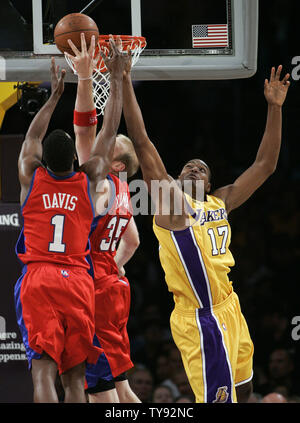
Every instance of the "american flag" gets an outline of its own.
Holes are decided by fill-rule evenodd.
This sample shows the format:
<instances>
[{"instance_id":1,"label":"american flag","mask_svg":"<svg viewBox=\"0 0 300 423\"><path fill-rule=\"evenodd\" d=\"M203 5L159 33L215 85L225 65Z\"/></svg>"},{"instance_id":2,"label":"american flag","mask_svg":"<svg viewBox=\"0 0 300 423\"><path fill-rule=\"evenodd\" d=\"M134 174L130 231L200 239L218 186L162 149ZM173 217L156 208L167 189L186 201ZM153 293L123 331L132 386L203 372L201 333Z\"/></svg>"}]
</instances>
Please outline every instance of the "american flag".
<instances>
[{"instance_id":1,"label":"american flag","mask_svg":"<svg viewBox=\"0 0 300 423\"><path fill-rule=\"evenodd\" d=\"M200 48L211 47L228 47L228 24L217 24L215 25L192 25L192 34L193 48L202 47Z\"/></svg>"}]
</instances>

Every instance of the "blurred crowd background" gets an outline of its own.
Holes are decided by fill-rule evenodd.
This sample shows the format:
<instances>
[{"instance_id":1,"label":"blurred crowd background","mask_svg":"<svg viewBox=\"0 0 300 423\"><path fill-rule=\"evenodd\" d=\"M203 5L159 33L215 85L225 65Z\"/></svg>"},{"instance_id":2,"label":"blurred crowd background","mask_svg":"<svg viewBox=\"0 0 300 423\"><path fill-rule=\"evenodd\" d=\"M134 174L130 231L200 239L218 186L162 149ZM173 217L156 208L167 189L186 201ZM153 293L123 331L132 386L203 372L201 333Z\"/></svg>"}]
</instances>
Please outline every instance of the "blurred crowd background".
<instances>
[{"instance_id":1,"label":"blurred crowd background","mask_svg":"<svg viewBox=\"0 0 300 423\"><path fill-rule=\"evenodd\" d=\"M267 394L278 393L269 401L300 402L299 340L292 339L293 317L300 315L299 299L300 225L299 189L300 181L299 141L300 81L291 79L291 85L283 111L283 128L282 147L277 170L263 186L242 206L230 214L229 219L232 229L231 249L236 263L229 276L238 295L254 344L254 392L250 402L268 402ZM149 136L159 151L169 173L176 178L186 161L193 158L200 158L206 161L212 170L214 188L233 182L253 161L264 131L267 107L263 92L264 79L269 77L271 66L283 65L283 73L293 72L292 58L300 54L297 19L298 1L292 0L284 1L260 1L258 68L256 75L247 80L219 81L148 81L135 83L136 94L143 113ZM136 366L129 373L130 385L143 402L194 402L194 397L183 369L181 359L170 334L169 317L173 307L172 295L168 292L158 257L158 244L152 233L152 216L136 216L136 222L139 230L141 245L125 269L131 285L132 301L128 330L131 343L132 360ZM66 84L65 93L55 112L49 130L59 127L73 134L72 119L76 85ZM18 125L18 133L25 133L32 118L14 107L6 113L2 133L15 133L16 121ZM126 134L126 128L123 120L119 131ZM140 172L135 176L141 178Z\"/></svg>"}]
</instances>

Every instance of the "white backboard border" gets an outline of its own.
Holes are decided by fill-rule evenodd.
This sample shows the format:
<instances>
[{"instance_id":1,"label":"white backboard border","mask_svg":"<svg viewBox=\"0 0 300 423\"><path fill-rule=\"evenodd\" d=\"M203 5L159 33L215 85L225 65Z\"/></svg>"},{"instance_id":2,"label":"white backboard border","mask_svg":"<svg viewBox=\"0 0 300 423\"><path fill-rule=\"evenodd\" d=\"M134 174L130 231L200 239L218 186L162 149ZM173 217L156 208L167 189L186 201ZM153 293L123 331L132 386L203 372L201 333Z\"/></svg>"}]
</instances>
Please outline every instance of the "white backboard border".
<instances>
[{"instance_id":1,"label":"white backboard border","mask_svg":"<svg viewBox=\"0 0 300 423\"><path fill-rule=\"evenodd\" d=\"M133 80L202 80L247 78L254 75L257 69L258 19L258 0L232 0L232 15L233 47L232 54L223 49L223 54L217 51L210 50L209 54L201 55L198 48L196 53L190 50L182 50L174 51L158 50L144 51L132 71ZM4 56L6 61L6 81L49 81L49 65L51 56L55 55L57 64L63 67L68 66L63 55L56 46L43 43L42 0L32 0L33 18L33 31L34 51L30 54ZM132 35L142 35L140 0L131 0L131 12ZM66 82L76 82L76 77L69 68L66 77Z\"/></svg>"}]
</instances>

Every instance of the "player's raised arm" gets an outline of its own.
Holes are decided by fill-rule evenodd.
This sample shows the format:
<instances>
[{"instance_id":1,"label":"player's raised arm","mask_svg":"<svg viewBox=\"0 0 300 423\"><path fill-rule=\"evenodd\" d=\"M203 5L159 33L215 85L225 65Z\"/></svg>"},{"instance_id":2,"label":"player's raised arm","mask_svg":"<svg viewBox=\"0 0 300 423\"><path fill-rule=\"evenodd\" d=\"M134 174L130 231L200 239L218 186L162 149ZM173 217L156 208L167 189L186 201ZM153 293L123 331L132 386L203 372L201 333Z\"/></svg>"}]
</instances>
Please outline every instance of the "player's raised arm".
<instances>
[{"instance_id":1,"label":"player's raised arm","mask_svg":"<svg viewBox=\"0 0 300 423\"><path fill-rule=\"evenodd\" d=\"M95 203L96 186L99 182L104 180L110 169L113 156L117 133L119 127L121 116L123 99L122 88L122 77L127 57L120 52L120 38L115 43L112 37L110 37L110 45L111 53L106 57L102 52L101 54L107 68L110 73L110 91L104 114L102 127L96 138L95 142L91 151L90 158L79 168L88 175L91 182L91 188ZM82 61L82 57L77 52L76 56L79 61ZM89 73L86 77L91 76L92 70L91 67ZM77 63L76 69L80 77L78 70L79 68ZM69 58L74 61L74 56Z\"/></svg>"},{"instance_id":2,"label":"player's raised arm","mask_svg":"<svg viewBox=\"0 0 300 423\"><path fill-rule=\"evenodd\" d=\"M149 192L151 191L151 180L170 180L167 172L160 156L154 145L149 138L144 123L143 116L136 98L131 78L131 64L129 63L124 74L123 91L123 111L129 136L133 143L141 168L145 182L147 183Z\"/></svg>"},{"instance_id":3,"label":"player's raised arm","mask_svg":"<svg viewBox=\"0 0 300 423\"><path fill-rule=\"evenodd\" d=\"M264 134L261 142L254 162L233 184L217 189L213 194L221 199L225 202L227 211L228 212L238 207L246 201L266 180L275 170L277 165L281 145L282 133L282 106L286 98L287 92L290 84L289 80L289 74L286 74L284 78L280 80L282 66L279 66L276 72L274 66L271 71L270 80L265 79L264 94L268 104L267 120Z\"/></svg>"},{"instance_id":4,"label":"player's raised arm","mask_svg":"<svg viewBox=\"0 0 300 423\"><path fill-rule=\"evenodd\" d=\"M87 49L85 37L83 33L81 35L81 51L78 50L71 40L67 40L75 55L74 62L78 76L77 92L74 113L74 124L75 142L78 159L80 165L88 160L96 137L97 125L97 117L93 93L93 82L92 78L93 70L98 58L94 59L95 43L95 36L92 37L89 49Z\"/></svg>"},{"instance_id":5,"label":"player's raised arm","mask_svg":"<svg viewBox=\"0 0 300 423\"><path fill-rule=\"evenodd\" d=\"M140 164L144 179L156 208L157 222L167 228L178 229L185 226L186 219L184 203L184 197L182 191L167 173L163 162L156 148L149 138L144 123L143 116L136 98L131 78L131 65L129 62L124 73L123 92L123 111L126 123L128 134L133 143ZM176 215L176 210L182 211ZM162 188L157 189L159 183Z\"/></svg>"},{"instance_id":6,"label":"player's raised arm","mask_svg":"<svg viewBox=\"0 0 300 423\"><path fill-rule=\"evenodd\" d=\"M26 190L28 190L35 169L41 165L42 155L42 141L47 131L50 120L56 106L64 90L64 85L65 69L62 70L60 76L58 76L59 69L56 67L54 57L51 60L51 94L49 98L34 118L26 134L18 160L19 178L21 186L21 203L23 203L24 196L26 196Z\"/></svg>"}]
</instances>

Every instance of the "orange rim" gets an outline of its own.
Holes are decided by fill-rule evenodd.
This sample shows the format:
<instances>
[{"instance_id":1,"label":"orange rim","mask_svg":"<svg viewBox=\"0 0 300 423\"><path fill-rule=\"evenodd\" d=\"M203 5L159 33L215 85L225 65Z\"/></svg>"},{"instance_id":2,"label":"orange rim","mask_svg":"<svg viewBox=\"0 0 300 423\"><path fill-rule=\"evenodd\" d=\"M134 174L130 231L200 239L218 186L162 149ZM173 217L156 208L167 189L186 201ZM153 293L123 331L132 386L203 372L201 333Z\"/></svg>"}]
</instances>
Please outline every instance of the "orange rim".
<instances>
[{"instance_id":1,"label":"orange rim","mask_svg":"<svg viewBox=\"0 0 300 423\"><path fill-rule=\"evenodd\" d=\"M119 35L122 42L122 51L127 51L129 45L133 54L138 49L143 50L146 45L146 41L145 37L140 36L124 35ZM95 50L95 58L99 52L99 45L103 53L107 55L109 50L109 39L110 35L109 34L105 35L100 35ZM101 72L106 72L107 69L102 58L102 56L97 63L97 69ZM118 35L113 35L112 35L115 41Z\"/></svg>"},{"instance_id":2,"label":"orange rim","mask_svg":"<svg viewBox=\"0 0 300 423\"><path fill-rule=\"evenodd\" d=\"M122 45L124 46L125 45L126 46L132 43L137 44L142 48L146 46L146 41L145 37L140 36L124 35L119 35L122 41ZM98 40L100 45L109 45L109 39L110 35L100 35ZM119 36L117 35L112 35L115 40Z\"/></svg>"}]
</instances>

